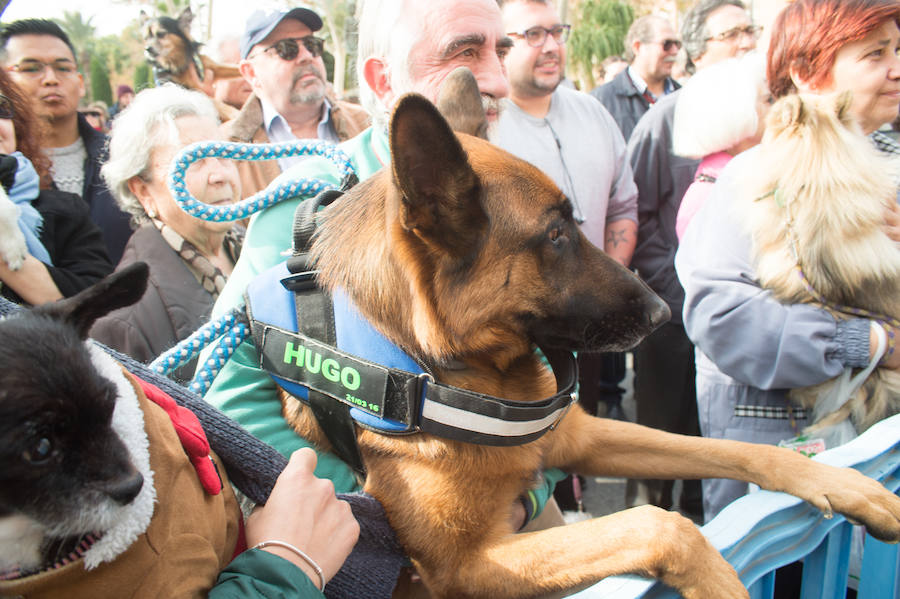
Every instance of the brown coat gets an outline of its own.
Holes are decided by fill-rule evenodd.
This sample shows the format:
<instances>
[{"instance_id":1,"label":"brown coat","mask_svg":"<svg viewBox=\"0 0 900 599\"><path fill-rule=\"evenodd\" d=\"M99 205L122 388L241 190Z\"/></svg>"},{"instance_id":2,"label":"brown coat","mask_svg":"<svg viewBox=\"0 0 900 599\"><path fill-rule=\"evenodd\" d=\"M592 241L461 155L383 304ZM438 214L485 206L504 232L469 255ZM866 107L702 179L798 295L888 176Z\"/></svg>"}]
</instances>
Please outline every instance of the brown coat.
<instances>
[{"instance_id":1,"label":"brown coat","mask_svg":"<svg viewBox=\"0 0 900 599\"><path fill-rule=\"evenodd\" d=\"M270 143L263 124L263 114L261 102L254 93L247 100L236 118L223 124L222 128L229 141L245 143ZM339 140L344 141L357 135L369 126L369 115L361 106L349 102L341 101L329 96L328 100L331 105L331 119ZM242 196L246 198L262 190L282 172L277 160L265 161L237 161L242 185Z\"/></svg>"},{"instance_id":2,"label":"brown coat","mask_svg":"<svg viewBox=\"0 0 900 599\"><path fill-rule=\"evenodd\" d=\"M145 418L145 427L150 443L150 466L154 473L157 501L152 519L147 530L119 557L90 571L84 569L82 559L60 568L17 580L0 581L0 596L42 599L94 599L100 597L144 599L173 599L205 597L222 569L231 561L238 540L240 512L223 467L217 468L223 483L223 491L214 496L207 495L179 440L171 421L163 409L150 401L126 372L135 389Z\"/></svg>"}]
</instances>

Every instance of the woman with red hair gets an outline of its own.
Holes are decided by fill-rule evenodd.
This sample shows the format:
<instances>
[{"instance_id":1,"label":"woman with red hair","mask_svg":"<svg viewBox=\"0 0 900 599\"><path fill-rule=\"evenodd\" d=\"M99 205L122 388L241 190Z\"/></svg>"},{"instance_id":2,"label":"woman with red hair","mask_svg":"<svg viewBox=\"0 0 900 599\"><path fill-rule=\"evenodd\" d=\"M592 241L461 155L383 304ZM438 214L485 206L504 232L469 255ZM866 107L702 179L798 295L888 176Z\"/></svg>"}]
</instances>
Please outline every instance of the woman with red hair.
<instances>
[{"instance_id":1,"label":"woman with red hair","mask_svg":"<svg viewBox=\"0 0 900 599\"><path fill-rule=\"evenodd\" d=\"M863 317L837 321L829 312L812 304L782 304L759 284L752 257L752 234L734 206L744 188L737 182L756 172L758 146L732 159L715 184L709 198L687 229L675 259L677 272L686 294L683 317L688 334L696 347L698 409L703 436L776 444L795 437L810 423L805 411L790 402L786 390L819 384L853 368L865 367L875 354L878 325ZM900 3L896 0L797 0L786 7L774 22L767 62L768 86L776 98L793 93L829 94L845 91L852 92L851 113L880 150L900 154L900 147L876 129L897 117L900 106ZM747 492L747 484L728 480L704 480L703 485L705 517L711 519L729 502ZM895 352L882 363L889 368L900 367L900 352ZM895 213L885 217L893 222Z\"/></svg>"},{"instance_id":2,"label":"woman with red hair","mask_svg":"<svg viewBox=\"0 0 900 599\"><path fill-rule=\"evenodd\" d=\"M787 6L777 17L769 46L767 75L771 91L776 99L791 93L829 94L848 90L854 95L850 111L858 120L865 133L869 134L897 118L900 104L900 62L897 57L900 34L900 3L888 0L799 0Z\"/></svg>"}]
</instances>

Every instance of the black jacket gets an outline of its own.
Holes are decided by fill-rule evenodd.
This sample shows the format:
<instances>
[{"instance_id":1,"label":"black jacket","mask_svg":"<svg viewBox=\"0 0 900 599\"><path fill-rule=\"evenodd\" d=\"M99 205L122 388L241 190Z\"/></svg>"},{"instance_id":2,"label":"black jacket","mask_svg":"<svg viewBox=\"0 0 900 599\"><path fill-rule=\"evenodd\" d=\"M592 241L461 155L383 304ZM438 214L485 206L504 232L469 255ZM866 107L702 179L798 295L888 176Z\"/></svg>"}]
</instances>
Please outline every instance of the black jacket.
<instances>
[{"instance_id":1,"label":"black jacket","mask_svg":"<svg viewBox=\"0 0 900 599\"><path fill-rule=\"evenodd\" d=\"M589 93L598 99L611 114L618 125L627 143L636 124L649 108L650 104L637 89L625 69L613 78L610 82L596 88ZM676 82L670 79L671 85L677 90L681 86Z\"/></svg>"},{"instance_id":2,"label":"black jacket","mask_svg":"<svg viewBox=\"0 0 900 599\"><path fill-rule=\"evenodd\" d=\"M100 227L110 260L115 264L120 260L126 244L132 233L128 215L121 210L100 175L100 169L107 159L107 139L106 135L92 128L83 116L78 114L78 129L87 153L84 169L84 181L82 197L89 207L90 218Z\"/></svg>"}]
</instances>

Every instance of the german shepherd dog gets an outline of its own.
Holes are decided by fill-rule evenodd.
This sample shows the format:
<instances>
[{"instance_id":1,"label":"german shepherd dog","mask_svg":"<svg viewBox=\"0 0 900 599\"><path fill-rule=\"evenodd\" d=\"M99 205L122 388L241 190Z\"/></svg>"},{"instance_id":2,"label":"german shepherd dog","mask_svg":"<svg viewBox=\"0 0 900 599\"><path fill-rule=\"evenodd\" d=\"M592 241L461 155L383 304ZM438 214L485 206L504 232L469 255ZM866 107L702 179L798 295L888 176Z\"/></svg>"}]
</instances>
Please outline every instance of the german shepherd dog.
<instances>
[{"instance_id":1,"label":"german shepherd dog","mask_svg":"<svg viewBox=\"0 0 900 599\"><path fill-rule=\"evenodd\" d=\"M850 94L828 96L792 95L779 100L770 111L763 140L740 188L746 190L738 206L743 210L754 240L754 258L761 285L772 290L777 298L786 303L817 303L842 319L872 314L887 320L900 318L900 248L883 230L885 211L897 201L898 163L877 150L865 136L849 112ZM814 411L814 423L807 432L833 437L837 426L849 420L859 433L876 422L900 411L900 374L891 369L875 369L851 395L850 371L830 382L792 391L792 397Z\"/></svg>"},{"instance_id":2,"label":"german shepherd dog","mask_svg":"<svg viewBox=\"0 0 900 599\"><path fill-rule=\"evenodd\" d=\"M200 52L202 44L193 40L190 36L190 27L193 17L191 9L187 6L176 19L164 16L152 18L142 10L140 14L141 31L145 46L144 55L154 69L154 73L158 82L173 82L185 88L199 90L212 98L213 92L212 85L215 80L233 78L241 76L237 66L220 64ZM224 103L215 101L223 122L235 116L237 111Z\"/></svg>"},{"instance_id":3,"label":"german shepherd dog","mask_svg":"<svg viewBox=\"0 0 900 599\"><path fill-rule=\"evenodd\" d=\"M639 279L586 240L573 218L571 203L542 171L481 139L454 132L432 103L411 93L398 100L390 122L391 166L356 186L322 213L322 223L311 250L322 284L331 291L343 290L378 331L422 363L443 383L512 400L531 403L556 393L554 378L536 354L535 347L585 351L622 351L631 347L670 316L667 306ZM390 437L359 428L357 437L367 473L364 489L381 501L401 543L433 597L529 598L586 585L609 576L628 572L658 578L690 599L749 596L735 572L689 519L650 505L539 532L513 534L509 515L516 498L528 488L542 469L553 467L584 474L640 478L736 478L801 497L829 515L835 510L865 524L877 538L900 540L900 499L856 471L826 466L783 448L670 434L629 423L595 418L574 404L553 430L523 446L501 447L468 444L421 433ZM283 393L284 415L298 433L327 449L327 442L310 411L296 398Z\"/></svg>"}]
</instances>

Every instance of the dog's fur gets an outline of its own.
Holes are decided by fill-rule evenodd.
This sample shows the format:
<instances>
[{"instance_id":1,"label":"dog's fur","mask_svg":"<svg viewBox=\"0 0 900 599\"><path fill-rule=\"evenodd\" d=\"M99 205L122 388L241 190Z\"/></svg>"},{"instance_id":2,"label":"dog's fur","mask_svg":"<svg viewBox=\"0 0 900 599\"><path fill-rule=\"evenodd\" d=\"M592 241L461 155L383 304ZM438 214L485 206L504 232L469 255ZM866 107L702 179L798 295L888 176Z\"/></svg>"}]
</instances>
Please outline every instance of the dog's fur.
<instances>
[{"instance_id":1,"label":"dog's fur","mask_svg":"<svg viewBox=\"0 0 900 599\"><path fill-rule=\"evenodd\" d=\"M241 76L236 65L220 64L200 52L202 44L193 40L190 36L190 27L193 17L191 9L187 6L176 19L164 16L152 18L141 10L140 19L142 36L145 46L144 54L149 63L153 66L158 82L170 81L186 88L201 91L212 98L213 92L212 84L217 80L233 78ZM221 102L213 100L223 122L232 119L237 113L236 109Z\"/></svg>"},{"instance_id":2,"label":"dog's fur","mask_svg":"<svg viewBox=\"0 0 900 599\"><path fill-rule=\"evenodd\" d=\"M860 309L889 318L900 318L900 248L883 230L885 211L897 200L897 162L878 151L864 135L849 112L851 97L847 93L835 96L792 95L777 101L768 115L765 135L742 181L740 206L753 238L754 263L761 285L771 290L784 303L817 302L797 272L798 261L809 283L828 303L824 305L840 318L852 318L856 314L843 308ZM881 419L900 412L900 374L893 370L877 369L869 376L865 384L837 410L822 414L807 432L819 434L849 418L859 433ZM810 409L830 393L837 393L834 380L823 384L792 391L792 397ZM765 195L776 188L777 194Z\"/></svg>"},{"instance_id":3,"label":"dog's fur","mask_svg":"<svg viewBox=\"0 0 900 599\"><path fill-rule=\"evenodd\" d=\"M28 253L24 235L18 226L19 210L8 196L4 188L0 185L0 257L11 270L15 271L21 268Z\"/></svg>"},{"instance_id":4,"label":"dog's fur","mask_svg":"<svg viewBox=\"0 0 900 599\"><path fill-rule=\"evenodd\" d=\"M312 249L325 287L345 290L364 316L389 339L434 370L438 381L528 403L555 393L555 381L535 353L535 346L597 351L626 350L670 316L667 307L638 278L586 241L573 219L571 204L551 181L537 169L479 138L454 134L432 104L419 95L401 97L390 121L392 165L359 185L323 213L323 225ZM748 596L735 573L689 519L648 506L601 518L527 534L514 534L508 519L512 505L542 468L557 467L586 474L642 478L737 478L800 496L825 511L838 510L867 525L875 536L900 539L900 499L858 472L828 467L785 449L670 434L628 423L591 417L574 404L556 428L535 441L518 447L482 447L420 434L392 438L361 429L357 435L368 474L364 488L382 502L392 525L431 593L437 597L530 597L588 584L607 576L629 572L660 578L689 598ZM283 395L285 417L300 434L327 449L328 444L313 418L297 399Z\"/></svg>"}]
</instances>

